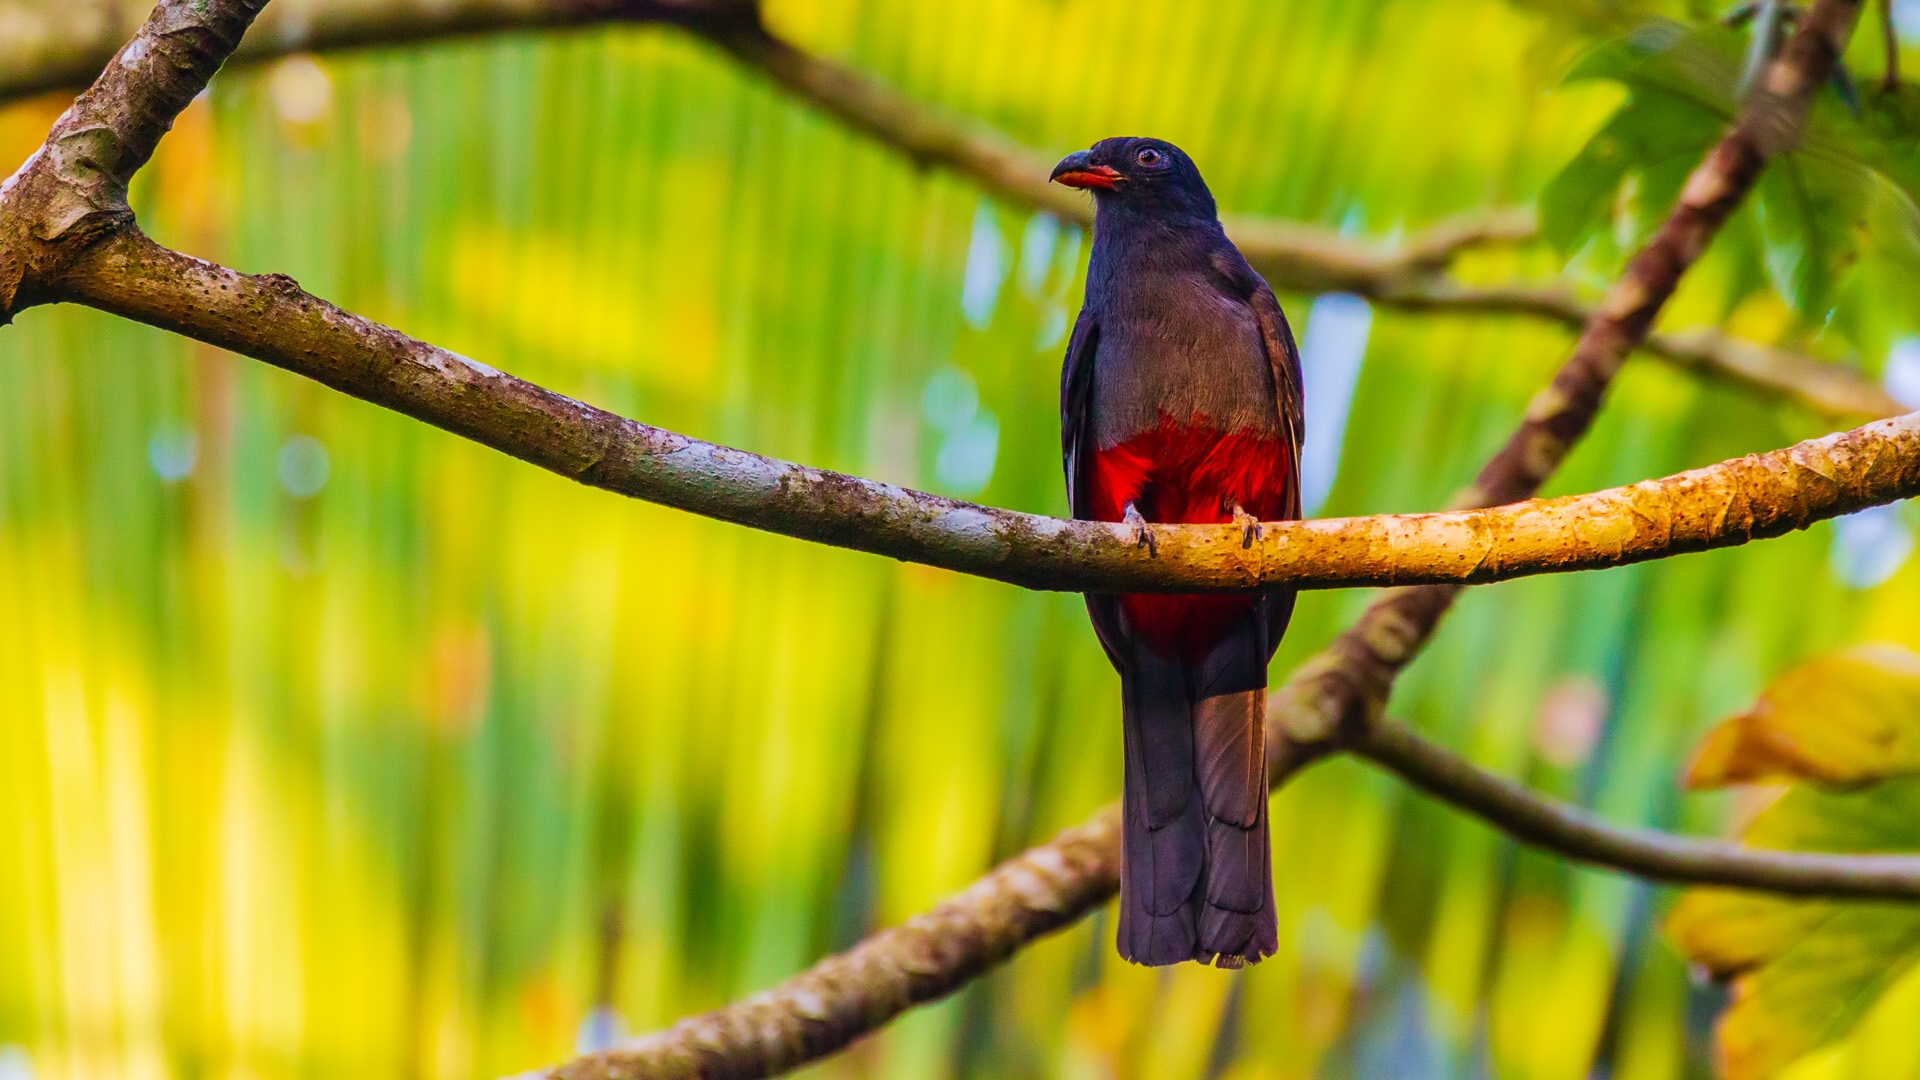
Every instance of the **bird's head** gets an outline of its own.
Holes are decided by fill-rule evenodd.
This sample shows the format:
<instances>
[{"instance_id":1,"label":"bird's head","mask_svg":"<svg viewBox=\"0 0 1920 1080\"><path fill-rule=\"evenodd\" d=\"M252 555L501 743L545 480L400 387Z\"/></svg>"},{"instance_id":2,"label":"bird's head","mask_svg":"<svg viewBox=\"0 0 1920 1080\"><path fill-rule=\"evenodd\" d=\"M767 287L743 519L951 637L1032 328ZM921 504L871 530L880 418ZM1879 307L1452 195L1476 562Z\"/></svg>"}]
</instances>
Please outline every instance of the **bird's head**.
<instances>
[{"instance_id":1,"label":"bird's head","mask_svg":"<svg viewBox=\"0 0 1920 1080\"><path fill-rule=\"evenodd\" d=\"M1049 179L1066 186L1091 190L1101 206L1119 206L1148 213L1193 215L1211 219L1216 213L1215 203L1195 164L1181 149L1163 140L1141 137L1113 137L1063 158L1054 168Z\"/></svg>"}]
</instances>

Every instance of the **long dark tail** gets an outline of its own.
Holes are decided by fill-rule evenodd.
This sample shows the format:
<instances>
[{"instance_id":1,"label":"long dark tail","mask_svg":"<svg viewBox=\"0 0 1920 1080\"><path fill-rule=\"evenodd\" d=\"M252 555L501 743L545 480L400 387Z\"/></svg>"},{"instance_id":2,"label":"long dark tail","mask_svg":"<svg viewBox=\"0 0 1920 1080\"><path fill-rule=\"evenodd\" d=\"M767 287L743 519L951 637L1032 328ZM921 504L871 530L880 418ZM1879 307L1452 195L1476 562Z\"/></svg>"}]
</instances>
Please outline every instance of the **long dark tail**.
<instances>
[{"instance_id":1,"label":"long dark tail","mask_svg":"<svg viewBox=\"0 0 1920 1080\"><path fill-rule=\"evenodd\" d=\"M1164 657L1142 644L1135 644L1122 678L1125 737L1124 815L1118 947L1123 958L1149 966L1193 960L1232 968L1260 960L1278 948L1272 881L1264 743L1267 634L1262 615L1250 616L1200 662Z\"/></svg>"}]
</instances>

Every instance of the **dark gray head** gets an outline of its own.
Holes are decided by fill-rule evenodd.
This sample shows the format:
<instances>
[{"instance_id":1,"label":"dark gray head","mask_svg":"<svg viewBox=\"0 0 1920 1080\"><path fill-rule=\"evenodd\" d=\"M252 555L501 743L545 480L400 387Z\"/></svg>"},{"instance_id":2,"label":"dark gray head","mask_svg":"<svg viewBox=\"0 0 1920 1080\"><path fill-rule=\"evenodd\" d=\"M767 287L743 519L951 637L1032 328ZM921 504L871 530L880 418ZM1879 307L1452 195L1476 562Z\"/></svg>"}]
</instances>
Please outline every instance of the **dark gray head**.
<instances>
[{"instance_id":1,"label":"dark gray head","mask_svg":"<svg viewBox=\"0 0 1920 1080\"><path fill-rule=\"evenodd\" d=\"M1057 164L1049 179L1067 186L1091 190L1102 207L1112 206L1151 216L1190 216L1212 221L1217 215L1215 203L1195 164L1181 149L1163 140L1141 137L1115 137L1102 140L1087 150L1068 155Z\"/></svg>"}]
</instances>

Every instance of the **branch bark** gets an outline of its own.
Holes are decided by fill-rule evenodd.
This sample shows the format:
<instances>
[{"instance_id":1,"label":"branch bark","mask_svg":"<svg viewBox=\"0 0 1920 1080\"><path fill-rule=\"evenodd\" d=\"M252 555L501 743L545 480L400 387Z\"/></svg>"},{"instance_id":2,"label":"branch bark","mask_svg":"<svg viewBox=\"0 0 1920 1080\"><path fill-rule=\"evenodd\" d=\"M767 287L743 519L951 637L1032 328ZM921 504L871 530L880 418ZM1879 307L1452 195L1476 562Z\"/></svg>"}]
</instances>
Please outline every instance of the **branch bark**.
<instances>
[{"instance_id":1,"label":"branch bark","mask_svg":"<svg viewBox=\"0 0 1920 1080\"><path fill-rule=\"evenodd\" d=\"M1520 784L1485 771L1397 721L1384 717L1350 747L1351 752L1380 764L1431 795L1483 819L1521 841L1570 858L1670 884L1725 886L1795 896L1848 899L1920 900L1920 856L1842 855L1763 850L1669 834L1657 830L1614 826L1579 809L1545 797Z\"/></svg>"},{"instance_id":2,"label":"branch bark","mask_svg":"<svg viewBox=\"0 0 1920 1080\"><path fill-rule=\"evenodd\" d=\"M271 363L594 487L764 530L1001 580L1028 588L1080 591L1227 591L1274 585L1320 588L1433 582L1473 585L1535 574L1616 566L1777 536L1829 517L1920 493L1920 416L1900 417L1777 451L1596 493L1468 511L1268 523L1250 547L1237 526L1161 526L1153 550L1140 548L1123 525L1064 520L975 505L710 444L603 411L338 309L280 276L252 277L164 249L129 228L103 240L63 271L51 293Z\"/></svg>"},{"instance_id":3,"label":"branch bark","mask_svg":"<svg viewBox=\"0 0 1920 1080\"><path fill-rule=\"evenodd\" d=\"M259 61L295 52L397 44L491 33L639 22L669 22L698 33L802 100L925 167L940 167L962 174L1000 199L1086 224L1091 216L1084 200L1044 182L1049 162L991 128L932 109L852 69L798 49L766 32L748 0L296 0L269 10L258 31L241 44L237 59ZM1465 286L1441 273L1457 255L1475 246L1527 240L1535 230L1530 210L1510 209L1440 223L1396 245L1365 243L1305 222L1229 218L1228 228L1251 262L1280 290L1307 293L1346 291L1401 310L1521 315L1582 327L1593 311L1556 283ZM1792 399L1827 417L1880 418L1904 411L1873 383L1849 369L1790 352L1703 331L1648 337L1647 352L1702 374ZM77 10L41 0L0 10L0 99L79 84L98 72L139 18L140 0Z\"/></svg>"}]
</instances>

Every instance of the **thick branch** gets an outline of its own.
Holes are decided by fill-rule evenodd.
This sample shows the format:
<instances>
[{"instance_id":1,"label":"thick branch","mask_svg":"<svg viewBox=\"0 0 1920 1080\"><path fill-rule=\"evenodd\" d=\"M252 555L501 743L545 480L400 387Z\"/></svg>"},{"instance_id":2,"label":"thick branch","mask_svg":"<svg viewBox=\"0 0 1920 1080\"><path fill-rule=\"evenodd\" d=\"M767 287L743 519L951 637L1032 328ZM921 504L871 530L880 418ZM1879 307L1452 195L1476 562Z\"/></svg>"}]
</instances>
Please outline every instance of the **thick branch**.
<instances>
[{"instance_id":1,"label":"thick branch","mask_svg":"<svg viewBox=\"0 0 1920 1080\"><path fill-rule=\"evenodd\" d=\"M1611 825L1579 809L1545 797L1520 784L1484 771L1397 721L1383 718L1351 747L1352 752L1379 763L1430 794L1479 817L1519 840L1579 861L1610 867L1647 879L1674 884L1723 886L1798 896L1844 899L1920 900L1920 856L1846 855L1772 851L1673 835L1655 830Z\"/></svg>"},{"instance_id":2,"label":"thick branch","mask_svg":"<svg viewBox=\"0 0 1920 1080\"><path fill-rule=\"evenodd\" d=\"M376 0L298 0L271 8L237 53L240 59L261 60L292 52L404 43L494 32L571 27L617 22L674 22L701 33L796 96L920 164L958 171L1000 199L1088 223L1086 200L1044 183L1046 160L984 125L948 116L850 69L802 51L764 32L745 0ZM1439 274L1458 253L1477 245L1525 240L1533 235L1532 213L1516 208L1444 222L1395 245L1353 241L1323 227L1304 223L1243 218L1229 220L1230 231L1254 265L1282 292L1356 292L1384 305L1415 311L1517 314L1582 326L1592 312L1557 284L1466 287ZM1902 411L1877 386L1846 368L1707 332L1649 337L1646 351L1702 373L1797 399L1818 412L1835 417L1882 417ZM0 36L0 98L80 83L101 68L138 17L138 1L80 18L68 7L42 2L10 8L12 33Z\"/></svg>"},{"instance_id":3,"label":"thick branch","mask_svg":"<svg viewBox=\"0 0 1920 1080\"><path fill-rule=\"evenodd\" d=\"M252 277L165 250L133 231L103 242L59 280L59 295L274 364L595 487L769 531L984 576L1031 588L1079 591L1205 591L1279 585L1312 588L1417 582L1484 583L1533 574L1614 566L1775 536L1839 514L1920 493L1920 417L1897 418L1774 452L1593 494L1471 511L1271 523L1250 547L1236 526L1160 526L1153 549L1140 548L1123 525L1052 518L983 507L717 446L608 413L411 338L318 300L283 276Z\"/></svg>"}]
</instances>

